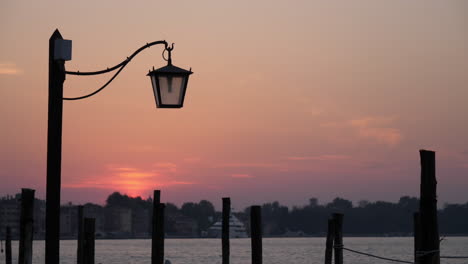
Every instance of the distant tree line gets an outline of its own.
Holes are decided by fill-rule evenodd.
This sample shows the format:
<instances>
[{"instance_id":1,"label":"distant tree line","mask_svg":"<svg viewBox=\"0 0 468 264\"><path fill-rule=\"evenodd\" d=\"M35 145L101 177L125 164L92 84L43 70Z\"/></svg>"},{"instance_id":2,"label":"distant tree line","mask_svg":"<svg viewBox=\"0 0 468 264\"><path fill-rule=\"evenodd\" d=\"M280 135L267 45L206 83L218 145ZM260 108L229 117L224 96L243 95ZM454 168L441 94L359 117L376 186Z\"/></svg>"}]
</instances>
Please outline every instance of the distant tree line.
<instances>
[{"instance_id":1,"label":"distant tree line","mask_svg":"<svg viewBox=\"0 0 468 264\"><path fill-rule=\"evenodd\" d=\"M307 235L323 235L326 231L327 219L335 212L344 213L344 233L351 235L411 235L413 231L413 213L419 210L419 198L404 196L396 203L381 201L374 202L360 201L355 207L351 201L341 198L335 198L332 202L322 205L318 204L318 199L312 197L307 205L300 207L295 206L291 209L277 202L262 204L262 211L263 231L265 236L280 236L290 232ZM174 223L170 221L177 216L182 216L193 219L197 222L200 233L208 229L213 223L221 218L221 212L216 212L212 203L206 200L202 200L198 203L188 202L184 203L180 208L173 204L167 202L165 211L166 219L166 228L169 233ZM458 234L468 234L468 202L464 204L446 204L439 211L439 229L441 234L453 235ZM119 206L134 209L143 209L152 210L152 198L144 200L140 197L132 198L117 192L110 195L106 202L106 206ZM249 228L249 207L242 212L234 213Z\"/></svg>"}]
</instances>

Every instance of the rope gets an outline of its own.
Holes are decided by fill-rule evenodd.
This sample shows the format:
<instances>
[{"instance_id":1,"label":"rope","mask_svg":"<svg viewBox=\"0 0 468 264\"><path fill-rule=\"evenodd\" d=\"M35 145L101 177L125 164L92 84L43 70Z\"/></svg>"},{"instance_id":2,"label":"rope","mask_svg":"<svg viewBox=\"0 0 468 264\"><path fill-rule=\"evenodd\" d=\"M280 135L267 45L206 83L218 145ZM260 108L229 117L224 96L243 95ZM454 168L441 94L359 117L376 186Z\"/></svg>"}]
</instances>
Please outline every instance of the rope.
<instances>
[{"instance_id":1,"label":"rope","mask_svg":"<svg viewBox=\"0 0 468 264\"><path fill-rule=\"evenodd\" d=\"M430 254L437 253L441 250L432 250L430 251L417 251L416 254L418 257L422 257Z\"/></svg>"},{"instance_id":2,"label":"rope","mask_svg":"<svg viewBox=\"0 0 468 264\"><path fill-rule=\"evenodd\" d=\"M393 259L379 256L367 253L354 250L347 248L343 247L334 247L337 248L341 248L348 251L359 254L384 260L397 262L402 263L414 264L414 262L406 261L397 259Z\"/></svg>"},{"instance_id":3,"label":"rope","mask_svg":"<svg viewBox=\"0 0 468 264\"><path fill-rule=\"evenodd\" d=\"M414 264L414 262L407 261L396 259L395 259L384 257L379 256L363 252L343 247L345 246L343 245L335 245L333 248L346 250L354 253L363 255L380 259L385 260L397 262L404 263ZM430 251L420 251L416 252L417 256L420 257L431 254L439 252L439 250L434 250ZM468 256L440 256L440 258L451 259L468 259Z\"/></svg>"},{"instance_id":4,"label":"rope","mask_svg":"<svg viewBox=\"0 0 468 264\"><path fill-rule=\"evenodd\" d=\"M440 256L440 258L453 259L468 259L468 256Z\"/></svg>"}]
</instances>

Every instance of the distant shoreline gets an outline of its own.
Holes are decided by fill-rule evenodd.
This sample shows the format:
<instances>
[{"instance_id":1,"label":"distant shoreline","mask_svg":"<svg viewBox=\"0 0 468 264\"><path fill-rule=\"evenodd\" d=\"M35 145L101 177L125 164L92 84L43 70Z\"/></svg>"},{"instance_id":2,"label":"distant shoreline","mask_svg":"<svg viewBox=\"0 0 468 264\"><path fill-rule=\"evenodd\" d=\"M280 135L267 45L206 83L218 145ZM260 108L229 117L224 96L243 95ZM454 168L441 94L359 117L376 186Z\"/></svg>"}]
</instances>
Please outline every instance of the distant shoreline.
<instances>
[{"instance_id":1,"label":"distant shoreline","mask_svg":"<svg viewBox=\"0 0 468 264\"><path fill-rule=\"evenodd\" d=\"M349 238L395 238L410 237L414 237L411 235L368 235L344 234L344 239ZM266 236L268 237L263 237L264 239L277 238L279 239L284 238L326 238L326 236L292 236L288 237L280 236ZM145 238L135 238L129 237L127 238L97 238L94 240L151 240L151 237ZM165 240L178 239L215 239L222 240L219 238L195 237L194 237L166 237ZM450 237L468 237L468 234L453 234L447 235L441 234L440 236L441 238ZM59 240L63 241L76 240L76 238L62 238ZM230 238L235 240L240 239L250 239L250 237L245 238ZM35 241L45 241L45 239L32 239ZM15 237L12 241L19 241ZM3 241L5 240L2 236L1 240Z\"/></svg>"}]
</instances>

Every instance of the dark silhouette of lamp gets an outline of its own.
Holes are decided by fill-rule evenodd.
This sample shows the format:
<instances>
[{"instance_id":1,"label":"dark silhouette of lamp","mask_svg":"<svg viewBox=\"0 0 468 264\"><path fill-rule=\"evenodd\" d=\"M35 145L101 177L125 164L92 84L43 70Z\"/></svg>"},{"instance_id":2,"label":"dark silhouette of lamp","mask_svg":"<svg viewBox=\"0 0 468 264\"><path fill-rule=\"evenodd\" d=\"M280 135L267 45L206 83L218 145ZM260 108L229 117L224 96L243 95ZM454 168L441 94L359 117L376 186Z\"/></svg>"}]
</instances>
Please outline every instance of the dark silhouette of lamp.
<instances>
[{"instance_id":1,"label":"dark silhouette of lamp","mask_svg":"<svg viewBox=\"0 0 468 264\"><path fill-rule=\"evenodd\" d=\"M154 69L147 74L151 79L152 85L157 107L160 108L179 108L183 107L184 100L189 77L193 72L190 70L186 70L172 65L171 52L174 46L165 48L165 51L168 51L169 56L167 60L168 62L167 66L156 69Z\"/></svg>"}]
</instances>

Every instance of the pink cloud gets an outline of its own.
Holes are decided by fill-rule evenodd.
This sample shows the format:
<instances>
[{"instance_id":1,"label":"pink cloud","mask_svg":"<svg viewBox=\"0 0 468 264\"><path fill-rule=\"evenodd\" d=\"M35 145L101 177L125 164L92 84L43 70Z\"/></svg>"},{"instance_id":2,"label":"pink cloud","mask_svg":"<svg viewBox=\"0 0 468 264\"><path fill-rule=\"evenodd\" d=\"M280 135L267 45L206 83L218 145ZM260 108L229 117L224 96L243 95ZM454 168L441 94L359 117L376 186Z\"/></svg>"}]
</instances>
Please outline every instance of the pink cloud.
<instances>
[{"instance_id":1,"label":"pink cloud","mask_svg":"<svg viewBox=\"0 0 468 264\"><path fill-rule=\"evenodd\" d=\"M400 143L403 137L400 130L397 128L395 128L393 124L396 119L395 117L376 117L370 116L368 117L348 120L327 122L320 124L320 127L324 128L335 129L350 129L355 132L356 136L369 139L392 147Z\"/></svg>"},{"instance_id":2,"label":"pink cloud","mask_svg":"<svg viewBox=\"0 0 468 264\"><path fill-rule=\"evenodd\" d=\"M286 158L289 160L296 161L302 161L313 160L322 161L341 160L349 159L350 157L351 156L343 155L321 155L317 156L294 156Z\"/></svg>"},{"instance_id":3,"label":"pink cloud","mask_svg":"<svg viewBox=\"0 0 468 264\"><path fill-rule=\"evenodd\" d=\"M24 72L15 65L16 64L8 63L0 63L0 75L18 75L23 73Z\"/></svg>"},{"instance_id":4,"label":"pink cloud","mask_svg":"<svg viewBox=\"0 0 468 264\"><path fill-rule=\"evenodd\" d=\"M275 168L280 166L278 164L268 163L225 163L221 164L213 165L212 168Z\"/></svg>"},{"instance_id":5,"label":"pink cloud","mask_svg":"<svg viewBox=\"0 0 468 264\"><path fill-rule=\"evenodd\" d=\"M253 176L248 174L231 174L231 177L234 178L242 178L246 179L247 178L253 178Z\"/></svg>"},{"instance_id":6,"label":"pink cloud","mask_svg":"<svg viewBox=\"0 0 468 264\"><path fill-rule=\"evenodd\" d=\"M349 123L353 128L357 129L357 131L359 136L373 139L390 146L395 146L401 141L402 137L401 133L399 129L390 127L390 125L394 122L395 118L393 117L367 117L365 118L350 120Z\"/></svg>"}]
</instances>

